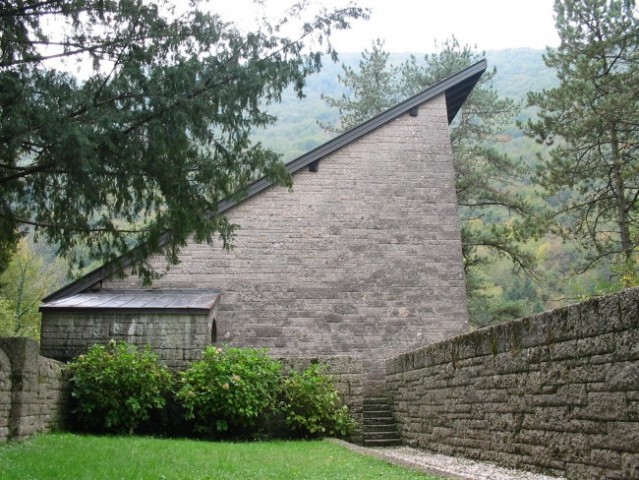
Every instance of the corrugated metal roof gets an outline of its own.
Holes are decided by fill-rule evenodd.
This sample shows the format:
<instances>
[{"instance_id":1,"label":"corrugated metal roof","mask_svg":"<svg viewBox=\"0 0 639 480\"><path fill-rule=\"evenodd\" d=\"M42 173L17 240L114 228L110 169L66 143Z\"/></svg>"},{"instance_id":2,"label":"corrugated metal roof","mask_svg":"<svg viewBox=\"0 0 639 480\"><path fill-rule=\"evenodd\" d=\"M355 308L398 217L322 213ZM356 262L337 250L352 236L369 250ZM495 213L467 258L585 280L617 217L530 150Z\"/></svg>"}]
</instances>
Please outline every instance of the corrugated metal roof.
<instances>
[{"instance_id":1,"label":"corrugated metal roof","mask_svg":"<svg viewBox=\"0 0 639 480\"><path fill-rule=\"evenodd\" d=\"M40 307L40 311L76 311L85 310L102 311L137 312L143 311L147 313L207 313L213 308L221 294L221 290L202 290L148 289L146 290L104 290L80 293L45 303Z\"/></svg>"}]
</instances>

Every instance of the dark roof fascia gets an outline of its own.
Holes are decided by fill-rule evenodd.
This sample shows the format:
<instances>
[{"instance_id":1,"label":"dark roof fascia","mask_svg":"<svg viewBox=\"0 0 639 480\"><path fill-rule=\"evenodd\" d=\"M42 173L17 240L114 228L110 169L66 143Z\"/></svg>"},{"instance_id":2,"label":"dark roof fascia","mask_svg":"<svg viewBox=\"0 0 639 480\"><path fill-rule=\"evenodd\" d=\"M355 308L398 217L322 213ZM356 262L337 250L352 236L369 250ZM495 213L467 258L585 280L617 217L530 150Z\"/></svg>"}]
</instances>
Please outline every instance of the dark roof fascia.
<instances>
[{"instance_id":1,"label":"dark roof fascia","mask_svg":"<svg viewBox=\"0 0 639 480\"><path fill-rule=\"evenodd\" d=\"M297 158L286 164L287 171L292 174L304 168L367 134L416 107L440 95L445 93L448 113L448 123L450 124L488 66L486 60L482 60L457 73L450 76L403 102ZM112 264L100 267L62 288L45 297L42 301L47 302L80 292L98 283L118 270ZM242 202L273 185L268 179L262 178L249 186L246 197L239 201L221 201L218 205L218 212L223 213ZM120 269L124 269L131 264L136 255L129 253L122 256L116 261ZM170 233L166 233L160 240L160 245L164 245L170 240Z\"/></svg>"},{"instance_id":2,"label":"dark roof fascia","mask_svg":"<svg viewBox=\"0 0 639 480\"><path fill-rule=\"evenodd\" d=\"M287 171L292 174L304 168L378 128L399 116L445 92L448 112L448 123L450 124L479 79L488 67L485 59L445 79L390 109L346 132L293 160L286 165ZM239 202L231 201L224 201L219 204L220 214L239 203L271 186L272 182L264 178L250 184L247 196Z\"/></svg>"}]
</instances>

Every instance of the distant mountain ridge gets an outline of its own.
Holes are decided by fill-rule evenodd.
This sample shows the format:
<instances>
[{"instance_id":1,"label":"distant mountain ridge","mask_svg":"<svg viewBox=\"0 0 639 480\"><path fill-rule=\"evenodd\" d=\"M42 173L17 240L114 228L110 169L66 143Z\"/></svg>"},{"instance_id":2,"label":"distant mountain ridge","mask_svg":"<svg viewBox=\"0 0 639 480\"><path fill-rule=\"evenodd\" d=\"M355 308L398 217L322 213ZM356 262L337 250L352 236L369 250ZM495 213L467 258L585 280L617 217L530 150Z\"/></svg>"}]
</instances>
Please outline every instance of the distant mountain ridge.
<instances>
[{"instance_id":1,"label":"distant mountain ridge","mask_svg":"<svg viewBox=\"0 0 639 480\"><path fill-rule=\"evenodd\" d=\"M304 99L299 100L291 90L284 92L281 103L269 106L269 112L278 118L277 123L265 130L256 132L254 138L283 155L286 161L303 154L328 140L334 135L323 130L318 124L336 124L338 119L338 110L329 108L322 99L322 95L335 97L344 94L344 89L338 80L338 75L342 73L342 63L356 68L362 53L343 53L336 64L327 59L321 72L308 78ZM554 86L557 82L554 72L544 65L542 56L545 52L541 50L520 48L485 51L489 68L497 67L497 74L493 81L493 85L500 95L523 101L528 91L535 91ZM410 53L390 53L390 64L397 65L409 58ZM419 61L426 54L412 53Z\"/></svg>"}]
</instances>

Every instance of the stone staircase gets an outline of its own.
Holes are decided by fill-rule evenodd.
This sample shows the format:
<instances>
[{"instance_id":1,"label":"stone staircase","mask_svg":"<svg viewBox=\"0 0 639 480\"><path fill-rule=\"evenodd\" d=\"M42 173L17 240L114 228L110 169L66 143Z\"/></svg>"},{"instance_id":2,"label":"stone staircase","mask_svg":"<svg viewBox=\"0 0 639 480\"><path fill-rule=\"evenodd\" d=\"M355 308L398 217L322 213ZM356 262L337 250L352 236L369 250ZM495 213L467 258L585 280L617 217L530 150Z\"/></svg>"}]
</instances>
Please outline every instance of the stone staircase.
<instances>
[{"instance_id":1,"label":"stone staircase","mask_svg":"<svg viewBox=\"0 0 639 480\"><path fill-rule=\"evenodd\" d=\"M374 446L379 447L401 445L401 440L398 435L396 425L386 398L382 397L364 397L363 402L363 442L364 446Z\"/></svg>"}]
</instances>

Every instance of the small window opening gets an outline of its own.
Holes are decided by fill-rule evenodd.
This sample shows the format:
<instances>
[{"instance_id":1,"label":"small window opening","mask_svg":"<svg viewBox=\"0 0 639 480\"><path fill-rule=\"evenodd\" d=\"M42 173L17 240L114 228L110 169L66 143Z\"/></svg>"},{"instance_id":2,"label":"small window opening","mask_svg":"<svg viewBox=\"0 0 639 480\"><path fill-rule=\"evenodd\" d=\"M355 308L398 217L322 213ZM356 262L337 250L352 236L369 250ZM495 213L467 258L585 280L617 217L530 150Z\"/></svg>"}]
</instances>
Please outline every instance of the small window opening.
<instances>
[{"instance_id":1,"label":"small window opening","mask_svg":"<svg viewBox=\"0 0 639 480\"><path fill-rule=\"evenodd\" d=\"M217 330L216 321L217 320L213 319L211 325L211 343L216 343L217 341Z\"/></svg>"}]
</instances>

